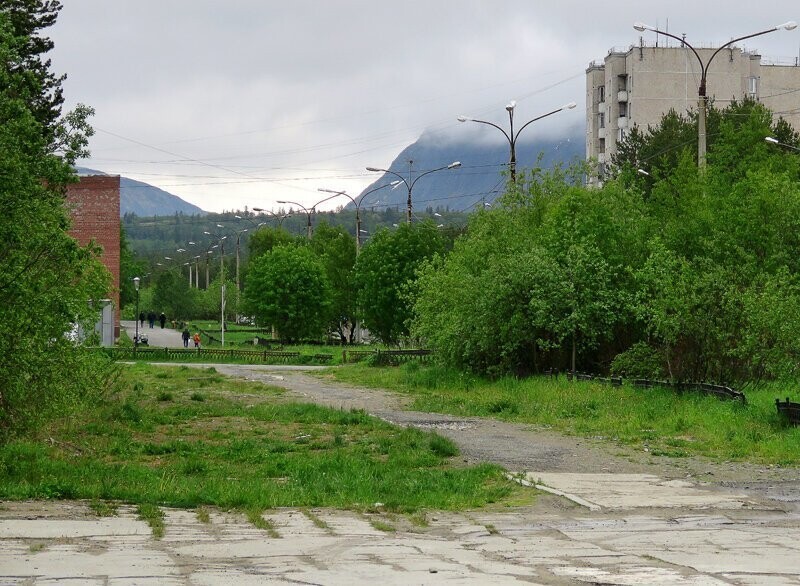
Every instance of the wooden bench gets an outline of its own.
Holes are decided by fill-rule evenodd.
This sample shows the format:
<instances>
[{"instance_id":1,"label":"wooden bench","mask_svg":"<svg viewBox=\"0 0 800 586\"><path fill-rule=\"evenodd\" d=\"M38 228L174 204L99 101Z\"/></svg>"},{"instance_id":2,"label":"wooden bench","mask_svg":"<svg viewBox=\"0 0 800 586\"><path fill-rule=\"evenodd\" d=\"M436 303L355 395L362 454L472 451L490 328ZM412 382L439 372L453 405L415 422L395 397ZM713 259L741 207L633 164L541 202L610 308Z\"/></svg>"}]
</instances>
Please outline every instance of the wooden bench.
<instances>
[{"instance_id":1,"label":"wooden bench","mask_svg":"<svg viewBox=\"0 0 800 586\"><path fill-rule=\"evenodd\" d=\"M786 418L791 425L795 426L800 425L800 403L793 402L787 397L785 402L781 402L780 399L776 399L776 407L779 415Z\"/></svg>"}]
</instances>

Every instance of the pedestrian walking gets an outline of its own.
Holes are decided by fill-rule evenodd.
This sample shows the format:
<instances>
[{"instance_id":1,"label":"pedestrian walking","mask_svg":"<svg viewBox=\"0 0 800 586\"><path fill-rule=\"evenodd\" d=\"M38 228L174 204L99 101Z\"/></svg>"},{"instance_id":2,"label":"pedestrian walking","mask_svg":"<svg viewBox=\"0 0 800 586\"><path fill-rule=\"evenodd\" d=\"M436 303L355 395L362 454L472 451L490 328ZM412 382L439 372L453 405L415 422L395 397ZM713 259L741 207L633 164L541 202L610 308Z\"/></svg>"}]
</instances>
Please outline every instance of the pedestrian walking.
<instances>
[{"instance_id":1,"label":"pedestrian walking","mask_svg":"<svg viewBox=\"0 0 800 586\"><path fill-rule=\"evenodd\" d=\"M156 318L156 314L152 311L149 311L147 315L149 326L153 330L154 326Z\"/></svg>"},{"instance_id":2,"label":"pedestrian walking","mask_svg":"<svg viewBox=\"0 0 800 586\"><path fill-rule=\"evenodd\" d=\"M188 328L184 328L183 333L182 331L182 336L184 348L188 348L188 345L191 334Z\"/></svg>"},{"instance_id":3,"label":"pedestrian walking","mask_svg":"<svg viewBox=\"0 0 800 586\"><path fill-rule=\"evenodd\" d=\"M159 317L159 321L160 323L161 329L164 329L166 321L166 315L162 312Z\"/></svg>"},{"instance_id":4,"label":"pedestrian walking","mask_svg":"<svg viewBox=\"0 0 800 586\"><path fill-rule=\"evenodd\" d=\"M146 317L144 311L141 311L138 317L139 317L140 325L143 329L144 326L145 318Z\"/></svg>"},{"instance_id":5,"label":"pedestrian walking","mask_svg":"<svg viewBox=\"0 0 800 586\"><path fill-rule=\"evenodd\" d=\"M199 333L195 333L193 337L194 344L195 348L199 349L201 345L201 338Z\"/></svg>"}]
</instances>

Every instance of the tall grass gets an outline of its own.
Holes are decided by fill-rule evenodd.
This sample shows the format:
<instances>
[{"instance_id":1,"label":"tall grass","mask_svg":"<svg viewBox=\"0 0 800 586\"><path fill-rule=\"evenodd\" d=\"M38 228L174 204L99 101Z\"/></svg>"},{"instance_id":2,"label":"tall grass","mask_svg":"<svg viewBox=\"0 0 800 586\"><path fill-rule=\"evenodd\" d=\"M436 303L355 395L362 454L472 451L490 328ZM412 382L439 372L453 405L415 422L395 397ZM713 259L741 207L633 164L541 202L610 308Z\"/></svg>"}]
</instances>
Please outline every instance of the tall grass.
<instances>
[{"instance_id":1,"label":"tall grass","mask_svg":"<svg viewBox=\"0 0 800 586\"><path fill-rule=\"evenodd\" d=\"M274 400L282 391L253 382L228 380L211 369L200 371L186 367L158 368L140 364L124 367L125 387L118 395L75 418L42 430L36 438L20 439L0 447L0 499L71 498L124 501L146 505L143 510L152 511L152 505L195 507L207 505L245 510L251 513L279 506L360 508L382 501L388 510L415 511L427 508L454 509L479 506L506 498L514 489L496 466L450 467L447 460L458 452L453 443L434 434L394 427L360 411L344 411ZM200 392L204 400L192 400Z\"/></svg>"},{"instance_id":2,"label":"tall grass","mask_svg":"<svg viewBox=\"0 0 800 586\"><path fill-rule=\"evenodd\" d=\"M778 417L774 402L776 397L785 397L787 384L776 383L765 388L749 391L747 405L692 393L679 394L669 389L638 390L630 386L614 387L592 382L569 382L563 377L556 379L537 377L522 379L508 377L495 380L485 380L438 366L422 366L415 364L396 368L375 368L352 364L329 372L336 379L356 384L394 389L414 397L412 409L466 416L482 416L547 426L565 433L584 436L603 437L616 442L646 447L655 455L678 457L701 455L719 460L736 460L778 465L800 464L800 428L789 427Z\"/></svg>"}]
</instances>

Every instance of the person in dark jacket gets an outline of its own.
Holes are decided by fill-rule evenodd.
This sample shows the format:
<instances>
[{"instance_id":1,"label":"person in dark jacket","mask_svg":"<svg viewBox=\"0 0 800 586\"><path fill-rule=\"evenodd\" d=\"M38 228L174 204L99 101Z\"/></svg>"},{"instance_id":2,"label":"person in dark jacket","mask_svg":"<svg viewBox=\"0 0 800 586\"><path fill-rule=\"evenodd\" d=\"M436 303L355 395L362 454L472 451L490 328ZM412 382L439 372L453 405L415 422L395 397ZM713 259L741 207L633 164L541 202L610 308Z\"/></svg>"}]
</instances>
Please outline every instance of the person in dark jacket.
<instances>
[{"instance_id":1,"label":"person in dark jacket","mask_svg":"<svg viewBox=\"0 0 800 586\"><path fill-rule=\"evenodd\" d=\"M145 317L146 317L144 311L141 311L139 315L140 326L143 328L144 327Z\"/></svg>"},{"instance_id":2,"label":"person in dark jacket","mask_svg":"<svg viewBox=\"0 0 800 586\"><path fill-rule=\"evenodd\" d=\"M156 319L156 315L153 311L149 311L147 316L148 322L151 329L155 326L154 325Z\"/></svg>"},{"instance_id":3,"label":"person in dark jacket","mask_svg":"<svg viewBox=\"0 0 800 586\"><path fill-rule=\"evenodd\" d=\"M188 348L188 346L189 340L191 335L189 330L188 327L185 327L182 333L182 337L184 348Z\"/></svg>"},{"instance_id":4,"label":"person in dark jacket","mask_svg":"<svg viewBox=\"0 0 800 586\"><path fill-rule=\"evenodd\" d=\"M161 329L164 329L166 321L166 315L162 312L159 317L159 321L161 326Z\"/></svg>"}]
</instances>

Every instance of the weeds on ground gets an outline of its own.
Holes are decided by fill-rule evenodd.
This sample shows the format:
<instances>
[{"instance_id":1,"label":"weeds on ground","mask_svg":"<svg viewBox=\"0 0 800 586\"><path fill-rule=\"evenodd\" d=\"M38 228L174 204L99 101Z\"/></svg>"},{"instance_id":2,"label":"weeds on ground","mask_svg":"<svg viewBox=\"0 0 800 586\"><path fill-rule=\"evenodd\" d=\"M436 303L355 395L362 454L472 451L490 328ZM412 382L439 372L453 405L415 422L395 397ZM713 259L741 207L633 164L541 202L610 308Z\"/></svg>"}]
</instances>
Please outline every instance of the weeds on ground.
<instances>
[{"instance_id":1,"label":"weeds on ground","mask_svg":"<svg viewBox=\"0 0 800 586\"><path fill-rule=\"evenodd\" d=\"M141 503L143 518L152 519L155 505L192 508L213 506L225 510L262 511L278 507L331 507L362 510L374 502L384 503L384 510L409 513L422 509L465 509L508 499L518 490L496 466L454 467L448 461L458 451L451 441L423 431L395 427L361 411L343 411L277 399L283 391L252 381L231 380L216 374L215 370L199 371L203 378L215 378L198 391L198 370L137 364L124 367L124 389L90 410L42 429L39 436L12 441L0 447L0 499L51 498L89 499ZM173 400L160 400L168 393ZM199 392L205 400L194 400Z\"/></svg>"},{"instance_id":2,"label":"weeds on ground","mask_svg":"<svg viewBox=\"0 0 800 586\"><path fill-rule=\"evenodd\" d=\"M563 377L556 379L537 377L522 379L511 377L488 380L437 366L408 365L397 368L376 368L356 364L328 370L323 374L348 383L396 390L414 397L411 409L463 416L485 416L513 422L534 424L567 433L645 448L653 455L679 458L700 455L719 460L750 461L781 466L800 464L800 428L792 428L779 419L774 405L775 397L785 397L787 388L797 388L797 382L777 383L762 389L747 391L747 405L692 393L678 394L668 389L639 390L629 385L614 387L592 382L569 382Z\"/></svg>"}]
</instances>

